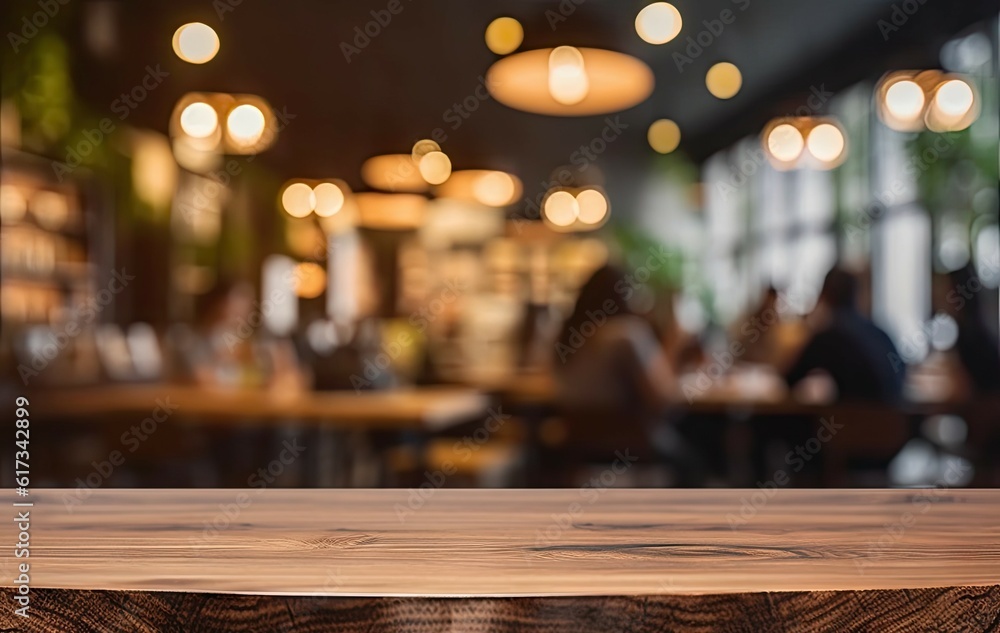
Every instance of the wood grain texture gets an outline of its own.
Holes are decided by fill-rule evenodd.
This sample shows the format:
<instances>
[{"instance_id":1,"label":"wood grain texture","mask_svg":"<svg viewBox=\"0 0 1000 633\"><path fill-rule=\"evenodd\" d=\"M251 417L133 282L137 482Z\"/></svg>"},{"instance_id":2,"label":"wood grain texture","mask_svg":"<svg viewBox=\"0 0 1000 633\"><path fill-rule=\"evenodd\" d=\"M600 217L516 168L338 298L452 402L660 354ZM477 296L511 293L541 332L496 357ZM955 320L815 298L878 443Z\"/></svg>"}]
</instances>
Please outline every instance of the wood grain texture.
<instances>
[{"instance_id":1,"label":"wood grain texture","mask_svg":"<svg viewBox=\"0 0 1000 633\"><path fill-rule=\"evenodd\" d=\"M0 612L0 630L14 630L26 633L105 633L112 630L151 633L217 633L238 631L276 633L378 633L396 631L438 633L442 631L518 633L522 631L592 633L627 631L631 633L660 633L666 631L706 632L717 631L759 633L831 631L926 632L976 632L1000 630L1000 587L960 587L898 591L800 592L682 596L597 596L593 597L444 599L422 598L332 598L285 596L252 596L163 592L155 593L58 590L40 590L34 595L33 616L27 620Z\"/></svg>"},{"instance_id":2,"label":"wood grain texture","mask_svg":"<svg viewBox=\"0 0 1000 633\"><path fill-rule=\"evenodd\" d=\"M32 415L42 418L70 418L120 413L147 416L161 402L169 402L179 416L198 416L210 421L242 423L246 419L298 420L332 427L401 429L440 428L487 416L490 399L474 388L424 387L386 391L281 393L264 390L235 389L227 390L178 385L156 385L121 385L44 391L30 395Z\"/></svg>"},{"instance_id":3,"label":"wood grain texture","mask_svg":"<svg viewBox=\"0 0 1000 633\"><path fill-rule=\"evenodd\" d=\"M777 490L770 499L760 490L605 489L597 486L570 490L464 490L427 488L426 500L408 490L124 490L98 489L80 503L65 505L75 491L32 490L32 586L36 588L346 596L486 597L679 594L902 589L1000 585L1000 490ZM16 541L13 522L3 522L0 539ZM7 505L20 499L5 489L0 498Z\"/></svg>"}]
</instances>

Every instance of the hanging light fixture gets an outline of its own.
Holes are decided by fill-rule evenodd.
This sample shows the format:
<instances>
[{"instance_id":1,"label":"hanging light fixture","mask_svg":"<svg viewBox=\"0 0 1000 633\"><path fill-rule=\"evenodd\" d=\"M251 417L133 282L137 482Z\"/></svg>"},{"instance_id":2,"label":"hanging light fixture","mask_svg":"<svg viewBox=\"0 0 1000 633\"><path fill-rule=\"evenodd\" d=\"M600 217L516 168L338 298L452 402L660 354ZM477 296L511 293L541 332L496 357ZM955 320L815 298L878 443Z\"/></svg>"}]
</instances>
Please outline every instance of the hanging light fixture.
<instances>
[{"instance_id":1,"label":"hanging light fixture","mask_svg":"<svg viewBox=\"0 0 1000 633\"><path fill-rule=\"evenodd\" d=\"M925 129L936 132L952 132L967 129L980 115L979 97L972 81L965 77L936 70L920 71L898 71L886 74L880 81L875 94L877 111L881 120L892 129L904 132L917 132Z\"/></svg>"},{"instance_id":2,"label":"hanging light fixture","mask_svg":"<svg viewBox=\"0 0 1000 633\"><path fill-rule=\"evenodd\" d=\"M830 117L783 117L775 119L768 123L761 135L762 146L770 162L776 169L785 170L800 168L831 169L839 165L846 159L847 151L846 136L838 121Z\"/></svg>"},{"instance_id":3,"label":"hanging light fixture","mask_svg":"<svg viewBox=\"0 0 1000 633\"><path fill-rule=\"evenodd\" d=\"M182 141L191 149L209 153L238 154L256 154L265 150L273 144L277 134L277 120L269 104L263 99L255 95L214 93L189 93L181 98L175 106L170 126L171 136Z\"/></svg>"},{"instance_id":4,"label":"hanging light fixture","mask_svg":"<svg viewBox=\"0 0 1000 633\"><path fill-rule=\"evenodd\" d=\"M571 46L561 46L552 50L549 56L548 86L550 95L559 103L565 105L575 105L582 101L587 95L590 85L582 55L578 49Z\"/></svg>"},{"instance_id":5,"label":"hanging light fixture","mask_svg":"<svg viewBox=\"0 0 1000 633\"><path fill-rule=\"evenodd\" d=\"M499 60L492 65L486 74L486 86L492 96L508 107L528 112L558 116L582 116L611 113L629 108L647 99L653 91L654 79L651 69L642 61L626 54L601 49L566 46L560 46L553 49L536 49L513 54Z\"/></svg>"},{"instance_id":6,"label":"hanging light fixture","mask_svg":"<svg viewBox=\"0 0 1000 633\"><path fill-rule=\"evenodd\" d=\"M314 212L319 218L330 218L340 213L351 193L350 187L342 179L330 179L326 180L291 180L283 187L280 197L280 207L291 216L297 218L305 218Z\"/></svg>"},{"instance_id":7,"label":"hanging light fixture","mask_svg":"<svg viewBox=\"0 0 1000 633\"><path fill-rule=\"evenodd\" d=\"M562 188L554 189L548 193L542 204L543 217L547 225L559 232L575 232L595 230L605 223L609 215L609 203L603 191L595 187L584 187L579 189Z\"/></svg>"}]
</instances>

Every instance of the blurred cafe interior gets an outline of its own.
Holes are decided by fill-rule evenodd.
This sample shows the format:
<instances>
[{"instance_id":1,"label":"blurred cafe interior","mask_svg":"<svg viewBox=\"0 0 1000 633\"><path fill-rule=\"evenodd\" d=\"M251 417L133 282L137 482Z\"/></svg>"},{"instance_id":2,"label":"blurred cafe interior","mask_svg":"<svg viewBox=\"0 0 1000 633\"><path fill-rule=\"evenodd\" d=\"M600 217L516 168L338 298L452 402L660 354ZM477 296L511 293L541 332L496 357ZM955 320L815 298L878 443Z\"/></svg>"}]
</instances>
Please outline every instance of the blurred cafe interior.
<instances>
[{"instance_id":1,"label":"blurred cafe interior","mask_svg":"<svg viewBox=\"0 0 1000 633\"><path fill-rule=\"evenodd\" d=\"M0 391L7 403L24 396L32 421L33 485L74 488L82 498L95 487L819 487L1000 486L1000 231L998 223L998 6L995 0L628 0L554 0L317 2L17 0L4 3L2 87Z\"/></svg>"}]
</instances>

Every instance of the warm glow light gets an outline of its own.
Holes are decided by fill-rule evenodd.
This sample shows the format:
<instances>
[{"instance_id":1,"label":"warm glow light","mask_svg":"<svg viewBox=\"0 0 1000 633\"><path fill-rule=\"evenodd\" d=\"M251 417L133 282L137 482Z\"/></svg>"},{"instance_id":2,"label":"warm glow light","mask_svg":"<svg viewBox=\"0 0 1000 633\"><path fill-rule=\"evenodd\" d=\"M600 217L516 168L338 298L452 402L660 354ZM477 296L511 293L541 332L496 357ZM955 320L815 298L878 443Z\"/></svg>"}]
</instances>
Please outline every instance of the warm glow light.
<instances>
[{"instance_id":1,"label":"warm glow light","mask_svg":"<svg viewBox=\"0 0 1000 633\"><path fill-rule=\"evenodd\" d=\"M587 75L582 54L578 49L570 46L561 46L553 49L549 57L548 85L550 94L554 100L564 105L574 105L584 100L589 92L589 79Z\"/></svg>"},{"instance_id":2,"label":"warm glow light","mask_svg":"<svg viewBox=\"0 0 1000 633\"><path fill-rule=\"evenodd\" d=\"M544 207L545 215L549 222L556 226L563 227L570 226L576 221L580 214L580 206L577 200L571 193L564 191L558 191L549 195L545 202Z\"/></svg>"},{"instance_id":3,"label":"warm glow light","mask_svg":"<svg viewBox=\"0 0 1000 633\"><path fill-rule=\"evenodd\" d=\"M155 207L162 208L168 207L174 195L178 178L178 170L169 141L156 133L136 132L133 142L132 181L137 196L145 202Z\"/></svg>"},{"instance_id":4,"label":"warm glow light","mask_svg":"<svg viewBox=\"0 0 1000 633\"><path fill-rule=\"evenodd\" d=\"M885 93L885 105L890 115L904 122L914 120L919 117L924 108L925 100L923 89L916 83L909 80L902 80L891 85Z\"/></svg>"},{"instance_id":5,"label":"warm glow light","mask_svg":"<svg viewBox=\"0 0 1000 633\"><path fill-rule=\"evenodd\" d=\"M706 85L710 93L714 96L720 99L729 99L736 95L740 90L742 83L742 76L740 71L734 64L727 62L721 62L712 66L706 75Z\"/></svg>"},{"instance_id":6,"label":"warm glow light","mask_svg":"<svg viewBox=\"0 0 1000 633\"><path fill-rule=\"evenodd\" d=\"M668 119L660 119L651 124L647 133L647 139L651 147L658 153L665 154L672 152L679 146L681 136L679 127L676 123Z\"/></svg>"},{"instance_id":7,"label":"warm glow light","mask_svg":"<svg viewBox=\"0 0 1000 633\"><path fill-rule=\"evenodd\" d=\"M971 87L964 81L956 78L945 82L938 87L935 93L934 104L939 111L948 117L959 118L964 116L972 109L974 102L974 94Z\"/></svg>"},{"instance_id":8,"label":"warm glow light","mask_svg":"<svg viewBox=\"0 0 1000 633\"><path fill-rule=\"evenodd\" d=\"M979 116L979 104L974 85L966 78L932 69L920 71L915 70L890 73L880 80L878 91L878 113L883 122L890 128L898 131L913 132L928 130L935 132L949 132L963 130L973 123Z\"/></svg>"},{"instance_id":9,"label":"warm glow light","mask_svg":"<svg viewBox=\"0 0 1000 633\"><path fill-rule=\"evenodd\" d=\"M635 21L636 32L645 41L651 44L664 44L674 39L679 33L682 27L682 18L675 6L665 2L656 2L645 7L638 14Z\"/></svg>"},{"instance_id":10,"label":"warm glow light","mask_svg":"<svg viewBox=\"0 0 1000 633\"><path fill-rule=\"evenodd\" d=\"M180 116L180 126L184 133L194 138L206 138L212 136L218 128L218 115L213 107L207 103L201 102L195 102L185 107Z\"/></svg>"},{"instance_id":11,"label":"warm glow light","mask_svg":"<svg viewBox=\"0 0 1000 633\"><path fill-rule=\"evenodd\" d=\"M506 55L516 50L521 44L523 40L523 28L517 20L509 17L501 17L492 21L487 28L485 35L486 45L491 51L499 55Z\"/></svg>"},{"instance_id":12,"label":"warm glow light","mask_svg":"<svg viewBox=\"0 0 1000 633\"><path fill-rule=\"evenodd\" d=\"M254 105L244 104L233 109L228 115L226 125L229 136L237 145L251 146L258 142L263 136L266 125L266 120L262 111Z\"/></svg>"},{"instance_id":13,"label":"warm glow light","mask_svg":"<svg viewBox=\"0 0 1000 633\"><path fill-rule=\"evenodd\" d=\"M450 160L447 155L440 151L432 151L424 155L420 161L418 167L421 175L426 182L433 185L439 185L443 183L450 177L452 168Z\"/></svg>"},{"instance_id":14,"label":"warm glow light","mask_svg":"<svg viewBox=\"0 0 1000 633\"><path fill-rule=\"evenodd\" d=\"M796 127L786 123L778 125L771 130L767 138L767 146L769 151L774 158L780 161L789 162L795 161L802 153L804 146L804 141L802 135Z\"/></svg>"},{"instance_id":15,"label":"warm glow light","mask_svg":"<svg viewBox=\"0 0 1000 633\"><path fill-rule=\"evenodd\" d=\"M371 157L362 164L361 171L362 180L369 186L375 189L396 192L422 192L427 190L428 184L421 176L416 163L410 154L385 154Z\"/></svg>"},{"instance_id":16,"label":"warm glow light","mask_svg":"<svg viewBox=\"0 0 1000 633\"><path fill-rule=\"evenodd\" d=\"M417 229L424 225L427 212L428 200L424 196L406 193L396 193L390 194L384 193L362 192L351 197L356 203L359 215L359 224L364 227L382 230L410 230Z\"/></svg>"},{"instance_id":17,"label":"warm glow light","mask_svg":"<svg viewBox=\"0 0 1000 633\"><path fill-rule=\"evenodd\" d=\"M488 206L500 207L509 204L516 195L516 184L509 174L497 171L484 174L476 179L473 188L473 194L477 201Z\"/></svg>"},{"instance_id":18,"label":"warm glow light","mask_svg":"<svg viewBox=\"0 0 1000 633\"><path fill-rule=\"evenodd\" d=\"M823 123L818 125L809 132L807 139L807 147L809 152L820 161L831 163L840 158L845 148L845 139L839 128L829 123Z\"/></svg>"},{"instance_id":19,"label":"warm glow light","mask_svg":"<svg viewBox=\"0 0 1000 633\"><path fill-rule=\"evenodd\" d=\"M299 297L309 299L315 298L321 295L325 289L327 281L325 270L317 264L312 262L304 262L297 265L294 272L296 293Z\"/></svg>"},{"instance_id":20,"label":"warm glow light","mask_svg":"<svg viewBox=\"0 0 1000 633\"><path fill-rule=\"evenodd\" d=\"M446 182L434 188L434 194L436 198L476 203L482 205L498 208L507 206L513 203L522 195L522 184L517 177L509 173L495 170L469 169L453 171Z\"/></svg>"},{"instance_id":21,"label":"warm glow light","mask_svg":"<svg viewBox=\"0 0 1000 633\"><path fill-rule=\"evenodd\" d=\"M341 210L344 204L345 200L344 192L336 184L327 182L317 185L313 190L315 205L314 209L317 215L321 217L328 217L332 216Z\"/></svg>"},{"instance_id":22,"label":"warm glow light","mask_svg":"<svg viewBox=\"0 0 1000 633\"><path fill-rule=\"evenodd\" d=\"M569 75L578 71L586 83L585 99L569 104L562 101L572 101L580 95L564 95L572 98L559 100L553 96L553 82L559 91L560 78L552 78L550 70L555 52L551 49L546 48L514 53L499 59L491 66L486 75L486 86L492 97L502 104L523 111L554 116L587 116L621 111L644 101L653 93L655 81L652 71L646 63L632 56L613 51L591 48L576 48L582 58L584 72L577 65L575 72L571 64ZM574 88L574 81L568 81L569 88Z\"/></svg>"},{"instance_id":23,"label":"warm glow light","mask_svg":"<svg viewBox=\"0 0 1000 633\"><path fill-rule=\"evenodd\" d=\"M441 152L440 146L434 140L424 139L416 142L411 150L411 158L415 164L419 164L423 157L429 153L435 151Z\"/></svg>"},{"instance_id":24,"label":"warm glow light","mask_svg":"<svg viewBox=\"0 0 1000 633\"><path fill-rule=\"evenodd\" d=\"M578 205L578 217L581 222L592 225L600 223L606 217L608 210L608 202L604 195L599 191L594 189L588 189L581 192L575 197Z\"/></svg>"},{"instance_id":25,"label":"warm glow light","mask_svg":"<svg viewBox=\"0 0 1000 633\"><path fill-rule=\"evenodd\" d=\"M311 187L303 183L294 183L287 186L283 192L281 197L282 205L286 212L290 215L297 218L303 218L307 216L316 208L317 202L316 195Z\"/></svg>"},{"instance_id":26,"label":"warm glow light","mask_svg":"<svg viewBox=\"0 0 1000 633\"><path fill-rule=\"evenodd\" d=\"M220 49L220 41L216 32L210 27L202 23L190 23L182 26L175 31L172 43L175 54L184 61L195 64L203 64L214 58Z\"/></svg>"}]
</instances>

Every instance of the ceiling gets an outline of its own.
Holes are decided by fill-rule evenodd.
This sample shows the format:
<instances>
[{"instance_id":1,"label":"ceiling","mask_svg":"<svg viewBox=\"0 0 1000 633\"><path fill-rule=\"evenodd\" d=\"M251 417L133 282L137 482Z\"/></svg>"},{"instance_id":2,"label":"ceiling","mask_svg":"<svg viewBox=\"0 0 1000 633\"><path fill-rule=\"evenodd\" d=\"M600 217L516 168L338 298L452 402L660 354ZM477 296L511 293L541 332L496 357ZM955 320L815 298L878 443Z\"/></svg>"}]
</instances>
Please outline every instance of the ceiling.
<instances>
[{"instance_id":1,"label":"ceiling","mask_svg":"<svg viewBox=\"0 0 1000 633\"><path fill-rule=\"evenodd\" d=\"M885 40L877 20L891 18L892 0L672 0L685 19L680 37L662 47L643 43L635 33L633 19L646 0L477 1L461 0L395 0L402 9L348 62L341 48L391 0L336 2L316 0L148 0L113 4L115 50L102 58L86 45L83 33L95 2L86 2L73 14L74 70L78 90L98 113L142 78L146 65L159 65L171 75L130 114L130 123L166 131L171 109L181 94L195 90L256 93L295 117L261 160L281 177L339 177L361 189L359 169L364 158L379 153L408 151L413 142L442 127L447 138L442 145L457 168L498 168L513 171L527 183L526 194L538 190L554 168L571 162L573 153L602 132L606 117L556 118L519 112L475 95L486 70L497 57L484 46L483 33L491 19L505 14L519 19L526 29L522 50L564 44L610 48L638 56L653 68L657 84L651 99L618 115L622 132L594 162L607 177L624 180L655 158L645 139L647 125L657 118L672 118L683 130L682 150L698 161L761 127L768 117L788 113L806 100L811 86L834 90L894 67L937 66L936 51L949 35L997 11L996 0L928 0ZM201 66L182 63L172 52L171 37L177 26L190 21L202 21L217 29L223 46L215 60ZM704 87L704 76L710 65L723 60L735 62L743 71L743 90L730 101L715 100ZM688 36L696 36L726 9L735 17L703 51L679 70L674 53L688 54ZM476 110L463 116L454 107L464 101ZM218 15L217 5L233 9Z\"/></svg>"}]
</instances>

